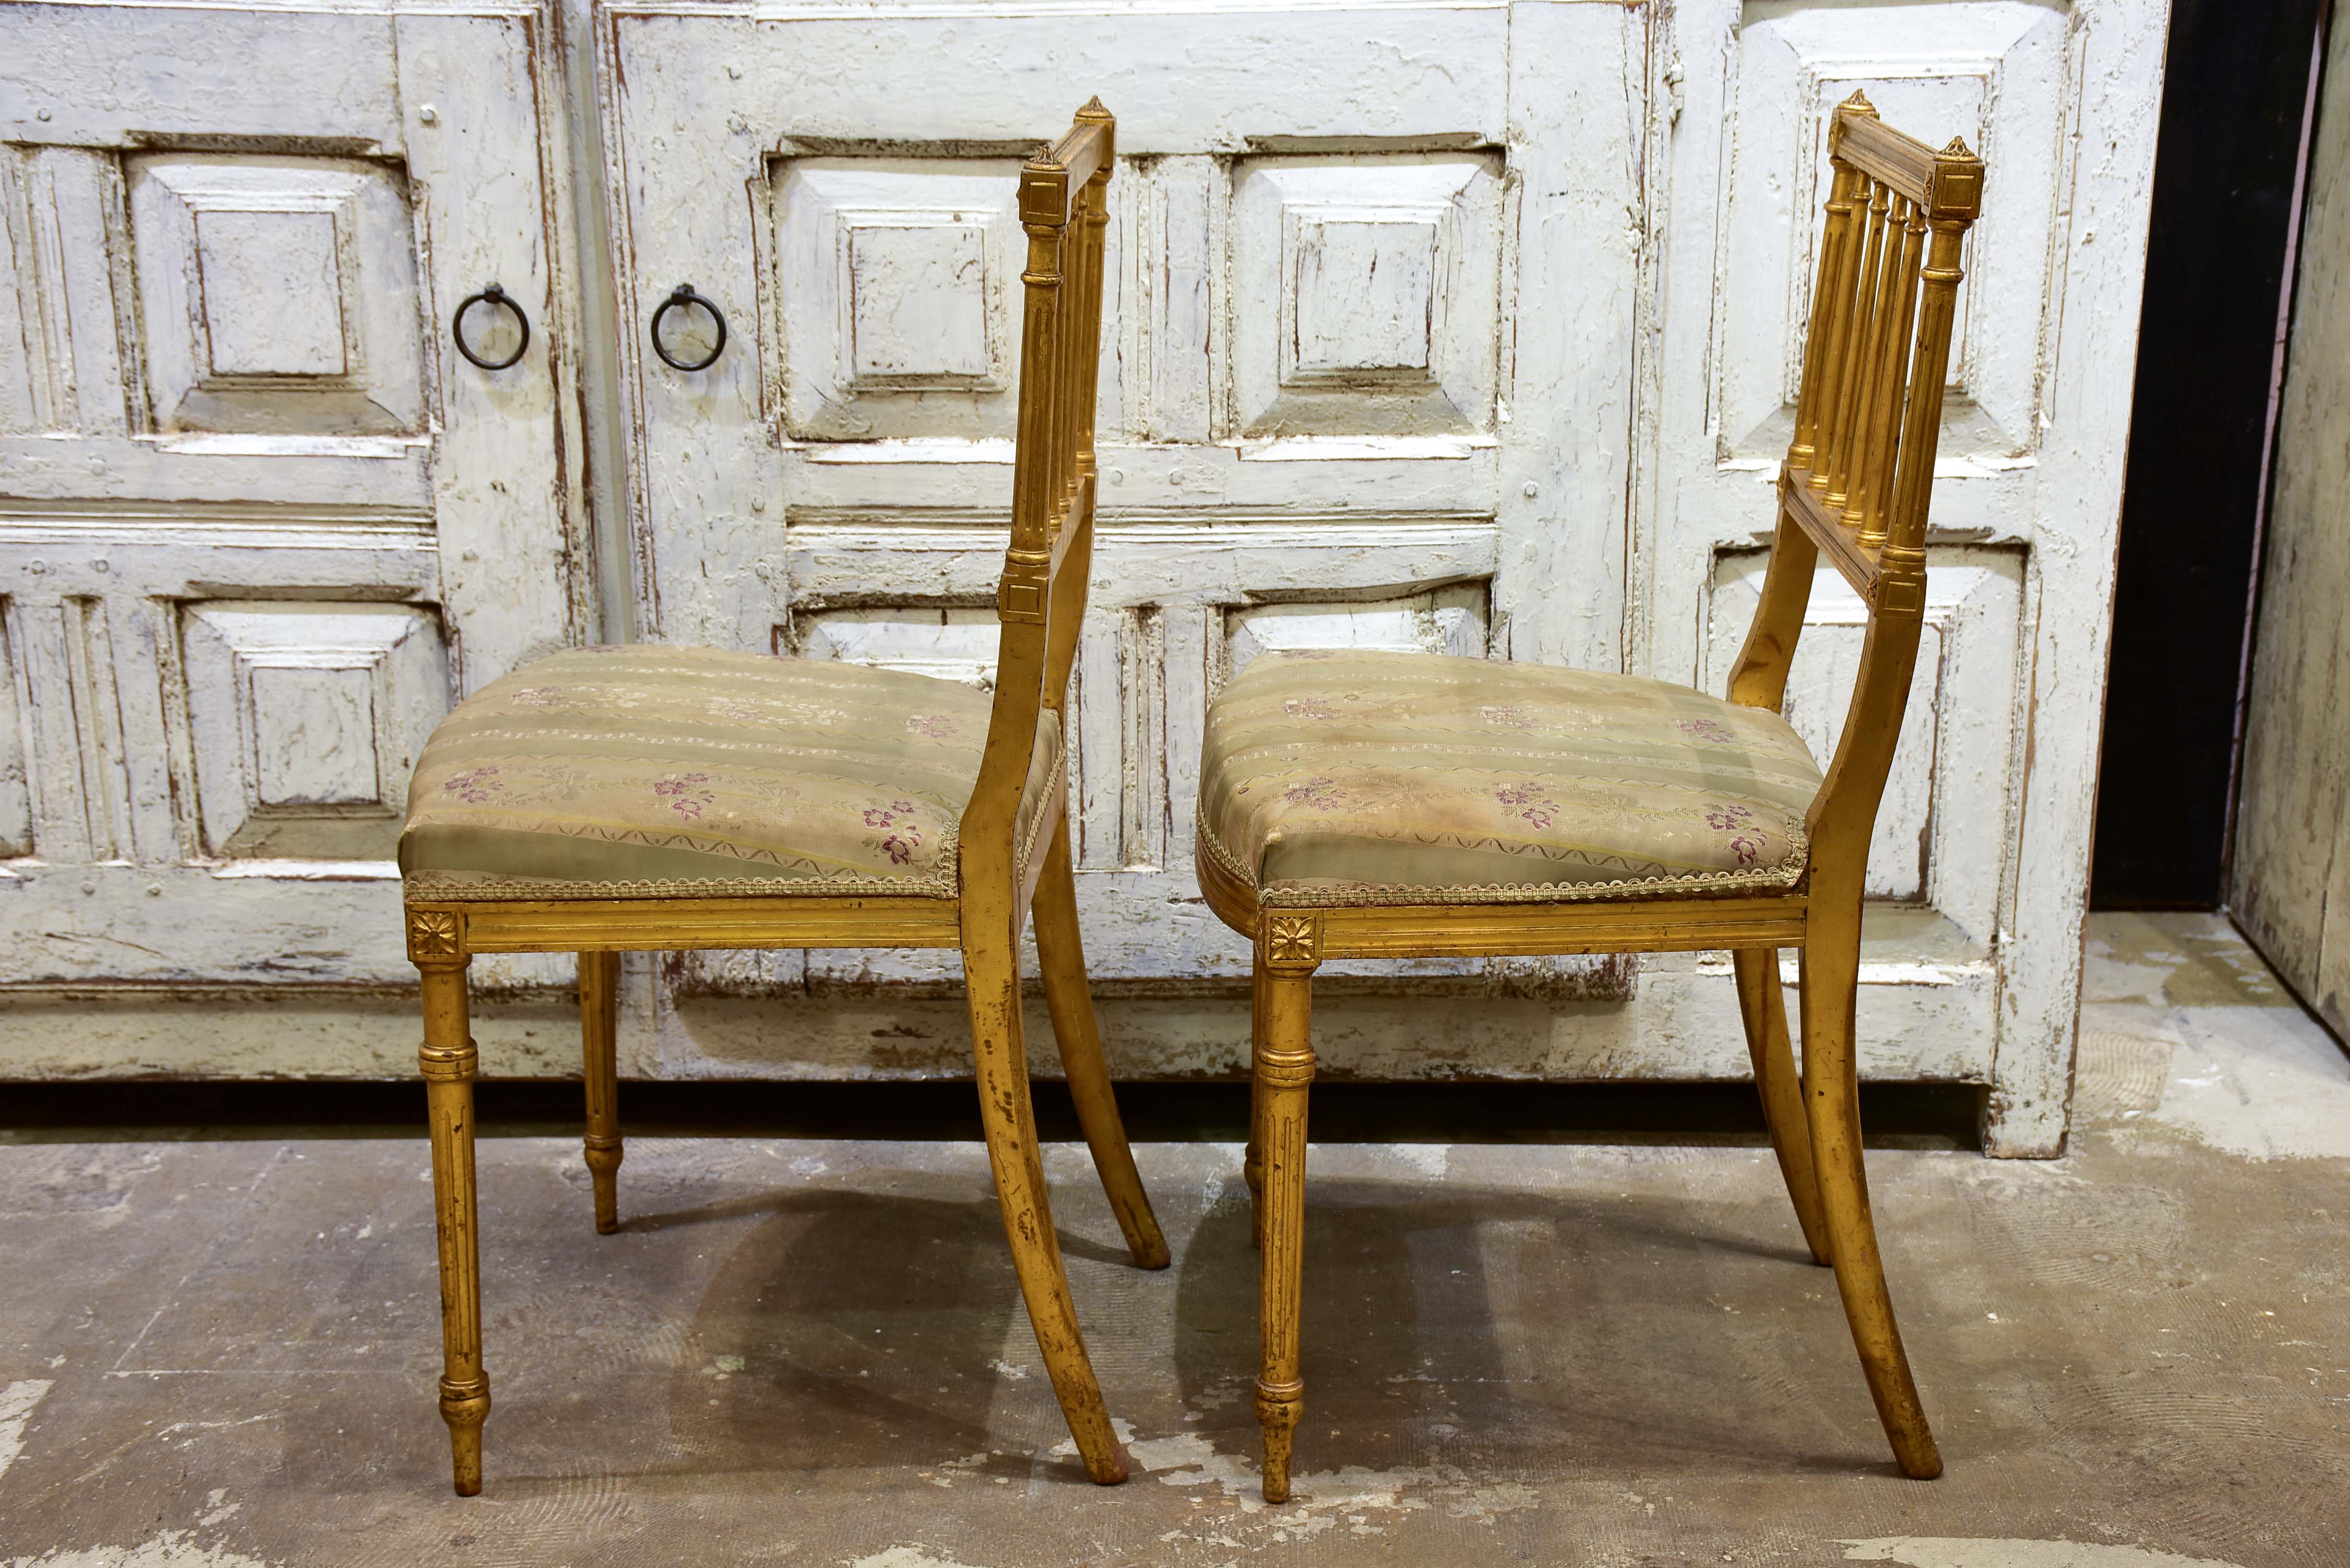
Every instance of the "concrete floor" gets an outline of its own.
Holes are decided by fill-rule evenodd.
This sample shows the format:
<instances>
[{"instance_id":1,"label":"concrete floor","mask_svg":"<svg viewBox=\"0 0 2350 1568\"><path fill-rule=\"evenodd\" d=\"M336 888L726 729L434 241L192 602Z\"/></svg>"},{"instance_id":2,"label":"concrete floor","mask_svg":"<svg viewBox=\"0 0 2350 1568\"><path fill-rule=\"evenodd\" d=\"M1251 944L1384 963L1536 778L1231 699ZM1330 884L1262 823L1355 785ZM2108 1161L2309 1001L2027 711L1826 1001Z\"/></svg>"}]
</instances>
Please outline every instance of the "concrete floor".
<instances>
[{"instance_id":1,"label":"concrete floor","mask_svg":"<svg viewBox=\"0 0 2350 1568\"><path fill-rule=\"evenodd\" d=\"M304 1138L0 1143L0 1563L20 1568L254 1568L263 1565L781 1563L923 1568L1130 1563L1911 1564L1911 1568L2163 1568L2350 1563L2350 1064L2216 919L2102 918L2095 925L2074 1152L2059 1162L1996 1162L1947 1148L1880 1148L1869 1157L1895 1293L1949 1469L1936 1483L1893 1473L1826 1274L1807 1264L1767 1151L1730 1137L1628 1145L1317 1147L1314 1160L1299 1502L1259 1504L1248 1395L1256 1296L1237 1147L1160 1143L1138 1151L1178 1258L1165 1274L1130 1270L1079 1147L1053 1150L1054 1189L1079 1303L1113 1409L1130 1428L1136 1477L1115 1491L1088 1487L1072 1461L1016 1296L978 1149L963 1145L639 1139L621 1175L626 1232L595 1237L576 1142L499 1137L482 1145L487 1346L494 1395L484 1496L453 1499L432 1391L440 1349L423 1142Z\"/></svg>"}]
</instances>

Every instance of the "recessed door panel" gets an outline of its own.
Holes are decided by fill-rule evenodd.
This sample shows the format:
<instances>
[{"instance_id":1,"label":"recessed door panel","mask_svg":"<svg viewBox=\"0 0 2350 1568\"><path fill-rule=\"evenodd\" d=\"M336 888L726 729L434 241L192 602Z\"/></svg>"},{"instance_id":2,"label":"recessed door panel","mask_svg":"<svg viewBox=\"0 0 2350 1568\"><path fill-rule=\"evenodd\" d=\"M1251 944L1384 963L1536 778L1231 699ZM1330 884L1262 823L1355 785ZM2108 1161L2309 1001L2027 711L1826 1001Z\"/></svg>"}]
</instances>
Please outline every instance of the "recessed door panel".
<instances>
[{"instance_id":1,"label":"recessed door panel","mask_svg":"<svg viewBox=\"0 0 2350 1568\"><path fill-rule=\"evenodd\" d=\"M138 262L140 342L150 378L151 413L156 430L349 436L414 435L426 426L421 310L410 199L396 168L343 161L213 157L133 157L127 167L132 241Z\"/></svg>"}]
</instances>

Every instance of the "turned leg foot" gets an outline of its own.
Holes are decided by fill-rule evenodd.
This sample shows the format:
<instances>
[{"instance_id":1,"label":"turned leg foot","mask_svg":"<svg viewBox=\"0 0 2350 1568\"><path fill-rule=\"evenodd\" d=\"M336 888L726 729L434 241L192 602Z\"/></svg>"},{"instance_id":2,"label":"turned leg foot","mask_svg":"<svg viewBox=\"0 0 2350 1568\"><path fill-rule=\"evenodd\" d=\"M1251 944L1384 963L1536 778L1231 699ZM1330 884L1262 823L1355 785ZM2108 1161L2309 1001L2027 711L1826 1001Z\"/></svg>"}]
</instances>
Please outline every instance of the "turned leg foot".
<instances>
[{"instance_id":1,"label":"turned leg foot","mask_svg":"<svg viewBox=\"0 0 2350 1568\"><path fill-rule=\"evenodd\" d=\"M596 1229L608 1235L618 1231L617 1174L625 1156L617 1107L617 1011L619 955L613 952L582 952L577 955L586 1090L587 1128L582 1152L593 1185Z\"/></svg>"},{"instance_id":2,"label":"turned leg foot","mask_svg":"<svg viewBox=\"0 0 2350 1568\"><path fill-rule=\"evenodd\" d=\"M482 1376L463 1384L443 1377L439 1384L439 1410L450 1431L455 1493L461 1496L477 1496L483 1487L483 1428L492 1405L486 1376Z\"/></svg>"}]
</instances>

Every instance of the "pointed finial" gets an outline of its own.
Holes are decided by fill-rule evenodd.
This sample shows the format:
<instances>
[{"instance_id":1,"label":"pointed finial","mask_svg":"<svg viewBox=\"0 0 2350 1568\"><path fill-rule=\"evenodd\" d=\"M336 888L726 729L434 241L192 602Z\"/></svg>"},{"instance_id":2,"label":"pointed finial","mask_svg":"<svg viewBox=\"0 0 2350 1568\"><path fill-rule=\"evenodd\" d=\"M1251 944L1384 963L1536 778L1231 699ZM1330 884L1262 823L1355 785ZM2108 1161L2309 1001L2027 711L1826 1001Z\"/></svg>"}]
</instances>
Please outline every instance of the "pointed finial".
<instances>
[{"instance_id":1,"label":"pointed finial","mask_svg":"<svg viewBox=\"0 0 2350 1568\"><path fill-rule=\"evenodd\" d=\"M1985 170L1983 161L1969 148L1962 137L1954 137L1936 157L1936 167L1930 182L1929 206L1932 217L1938 220L1955 219L1970 224L1980 216Z\"/></svg>"},{"instance_id":2,"label":"pointed finial","mask_svg":"<svg viewBox=\"0 0 2350 1568\"><path fill-rule=\"evenodd\" d=\"M1839 106L1842 111L1878 118L1877 111L1864 91L1856 89Z\"/></svg>"},{"instance_id":3,"label":"pointed finial","mask_svg":"<svg viewBox=\"0 0 2350 1568\"><path fill-rule=\"evenodd\" d=\"M1108 118L1108 112L1097 95L1089 98L1087 103L1078 112L1080 118Z\"/></svg>"}]
</instances>

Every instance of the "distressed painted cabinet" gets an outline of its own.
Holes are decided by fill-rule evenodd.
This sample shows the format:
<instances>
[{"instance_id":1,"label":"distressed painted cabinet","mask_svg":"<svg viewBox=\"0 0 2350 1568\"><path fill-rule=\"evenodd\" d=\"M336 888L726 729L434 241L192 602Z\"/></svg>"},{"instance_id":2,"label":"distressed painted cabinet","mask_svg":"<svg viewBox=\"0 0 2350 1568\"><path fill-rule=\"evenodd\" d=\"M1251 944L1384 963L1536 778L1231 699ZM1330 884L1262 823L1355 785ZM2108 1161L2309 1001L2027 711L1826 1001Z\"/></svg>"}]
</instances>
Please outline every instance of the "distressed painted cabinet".
<instances>
[{"instance_id":1,"label":"distressed painted cabinet","mask_svg":"<svg viewBox=\"0 0 2350 1568\"><path fill-rule=\"evenodd\" d=\"M1201 906L1190 868L1200 720L1216 687L1267 648L1405 648L1643 671L1718 687L1752 602L1803 330L1827 110L1859 88L1898 126L1981 149L1991 171L1961 302L1914 717L1876 847L1862 1059L1873 1075L1991 1084L1996 1150L2053 1153L2064 1129L2106 618L2162 50L2161 0L1938 0L1896 5L1360 0L1013 5L992 0L565 0L566 11L215 12L5 5L8 234L22 333L1 329L11 722L1 716L0 812L20 924L12 981L308 979L362 988L396 975L386 887L303 878L377 874L409 740L452 692L588 628L987 679L1009 483L1019 230L1005 196L1016 161L1091 93L1118 113L1095 607L1076 675L1073 807L1088 949L1121 1071L1190 1074L1240 1066L1246 955ZM1419 965L1409 996L1372 965L1329 986L1319 1042L1330 1070L1367 1075L1739 1076L1746 1072L1726 960ZM934 960L812 951L632 963L623 1063L675 1076L959 1073L967 1060L952 971ZM1790 714L1823 752L1834 740L1864 618L1833 576L1816 591ZM454 301L494 276L525 301L558 356L489 376L454 359L444 329ZM612 408L614 597L592 604L575 441L579 410ZM482 1023L493 1069L540 1070L565 1059L562 1026L517 1023L555 969L505 973L522 1002ZM666 364L647 328L681 284L724 312L728 343L706 370ZM594 286L569 278L566 135L600 146L599 189L579 191ZM303 55L270 91L153 59ZM548 39L562 18L587 42L559 63L596 124L566 126ZM581 329L612 362L612 395L571 396ZM715 342L707 315L672 310L662 343L690 363ZM55 1070L0 1024L10 1070ZM126 537L101 579L80 544Z\"/></svg>"},{"instance_id":2,"label":"distressed painted cabinet","mask_svg":"<svg viewBox=\"0 0 2350 1568\"><path fill-rule=\"evenodd\" d=\"M235 1006L353 987L316 1019L329 1031L374 988L413 983L400 940L392 851L413 756L452 697L568 639L593 603L582 506L566 188L548 175L564 144L546 12L528 5L181 6L116 5L0 5L0 983L12 989L5 1072L350 1070L377 1061ZM522 360L494 375L463 362L447 335L458 302L497 281L534 326ZM495 308L474 310L467 327L487 348L514 340Z\"/></svg>"}]
</instances>

